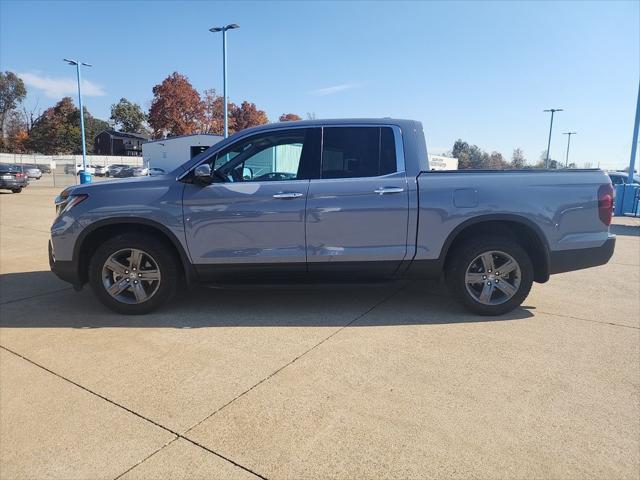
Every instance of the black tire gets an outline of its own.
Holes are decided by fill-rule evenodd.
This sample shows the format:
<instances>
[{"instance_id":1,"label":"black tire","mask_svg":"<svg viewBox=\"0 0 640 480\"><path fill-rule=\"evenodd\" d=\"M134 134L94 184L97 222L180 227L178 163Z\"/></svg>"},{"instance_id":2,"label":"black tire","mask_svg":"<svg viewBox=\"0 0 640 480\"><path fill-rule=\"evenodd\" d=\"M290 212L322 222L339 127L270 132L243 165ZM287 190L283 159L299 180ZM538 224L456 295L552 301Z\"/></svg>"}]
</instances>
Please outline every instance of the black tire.
<instances>
[{"instance_id":1,"label":"black tire","mask_svg":"<svg viewBox=\"0 0 640 480\"><path fill-rule=\"evenodd\" d=\"M476 314L487 316L495 316L507 313L520 306L529 294L533 281L533 266L530 258L524 249L515 240L508 237L494 236L482 236L469 239L450 253L451 257L445 272L447 284L451 292L465 308ZM501 252L514 259L519 268L519 284L511 297L496 288L495 281L493 289L497 292L490 297L495 303L503 299L502 303L490 304L483 303L471 293L484 288L485 283L471 285L468 289L466 280L467 270L472 267L472 263L485 252ZM492 257L498 262L505 258L497 255ZM510 279L503 279L503 287L505 280L509 280L511 285L517 283ZM495 270L499 272L500 265L496 263ZM479 273L482 277L484 269ZM498 276L498 283L502 277ZM511 275L516 276L515 272Z\"/></svg>"},{"instance_id":2,"label":"black tire","mask_svg":"<svg viewBox=\"0 0 640 480\"><path fill-rule=\"evenodd\" d=\"M13 193L18 194L16 193L21 193L22 191L22 187L18 188L16 188L11 190L12 192Z\"/></svg>"},{"instance_id":3,"label":"black tire","mask_svg":"<svg viewBox=\"0 0 640 480\"><path fill-rule=\"evenodd\" d=\"M157 239L145 234L122 234L108 240L99 247L91 258L89 269L89 282L94 293L103 304L117 313L129 315L140 315L152 312L173 297L182 278L179 263L172 248ZM109 294L103 281L103 267L108 259L112 257L115 253L127 249L138 249L151 256L156 263L161 275L157 289L147 300L141 303L125 303L118 300Z\"/></svg>"}]
</instances>

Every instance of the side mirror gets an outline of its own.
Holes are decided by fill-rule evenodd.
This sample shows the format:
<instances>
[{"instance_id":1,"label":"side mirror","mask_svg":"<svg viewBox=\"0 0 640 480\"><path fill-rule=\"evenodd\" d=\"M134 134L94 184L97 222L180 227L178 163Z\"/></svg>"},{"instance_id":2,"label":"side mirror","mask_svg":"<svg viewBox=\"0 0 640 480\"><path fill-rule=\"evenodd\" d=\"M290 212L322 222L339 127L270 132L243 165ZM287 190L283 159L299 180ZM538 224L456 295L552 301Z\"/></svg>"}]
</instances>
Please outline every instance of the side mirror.
<instances>
[{"instance_id":1,"label":"side mirror","mask_svg":"<svg viewBox=\"0 0 640 480\"><path fill-rule=\"evenodd\" d=\"M248 181L253 179L253 170L249 167L243 167L243 180Z\"/></svg>"},{"instance_id":2,"label":"side mirror","mask_svg":"<svg viewBox=\"0 0 640 480\"><path fill-rule=\"evenodd\" d=\"M209 164L204 163L196 167L193 173L195 179L202 183L211 183L212 180L211 175L211 168Z\"/></svg>"}]
</instances>

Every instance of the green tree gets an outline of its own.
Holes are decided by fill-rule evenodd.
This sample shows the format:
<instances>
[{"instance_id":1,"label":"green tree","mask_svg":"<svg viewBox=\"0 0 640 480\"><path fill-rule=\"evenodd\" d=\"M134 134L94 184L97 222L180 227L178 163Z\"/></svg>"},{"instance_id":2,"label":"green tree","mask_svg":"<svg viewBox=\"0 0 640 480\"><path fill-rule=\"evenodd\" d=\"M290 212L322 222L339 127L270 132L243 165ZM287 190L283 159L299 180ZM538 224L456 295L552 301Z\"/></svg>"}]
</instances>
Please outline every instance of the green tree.
<instances>
[{"instance_id":1,"label":"green tree","mask_svg":"<svg viewBox=\"0 0 640 480\"><path fill-rule=\"evenodd\" d=\"M468 169L472 168L471 163L469 152L469 144L461 139L458 139L454 144L452 151L452 157L458 158L458 169Z\"/></svg>"},{"instance_id":2,"label":"green tree","mask_svg":"<svg viewBox=\"0 0 640 480\"><path fill-rule=\"evenodd\" d=\"M501 153L495 151L491 153L483 166L483 168L487 169L491 169L500 170L508 168L509 164L504 159Z\"/></svg>"},{"instance_id":3,"label":"green tree","mask_svg":"<svg viewBox=\"0 0 640 480\"><path fill-rule=\"evenodd\" d=\"M54 106L49 108L37 119L32 128L26 146L31 151L44 154L78 154L82 152L80 122L80 113L70 97L65 97ZM95 118L84 108L85 132L87 152L93 151L93 144L95 135L108 127L108 122Z\"/></svg>"},{"instance_id":4,"label":"green tree","mask_svg":"<svg viewBox=\"0 0 640 480\"><path fill-rule=\"evenodd\" d=\"M547 168L546 165L547 150L546 149L541 152L538 163L534 165L534 168L538 169L542 169ZM551 169L557 169L560 164L557 160L553 159L550 155L549 160L549 164L548 168Z\"/></svg>"},{"instance_id":5,"label":"green tree","mask_svg":"<svg viewBox=\"0 0 640 480\"><path fill-rule=\"evenodd\" d=\"M84 114L85 132L86 150L88 154L94 151L94 147L95 137L101 132L110 128L110 126L108 122L104 120L93 117L84 106ZM76 120L79 124L79 110L76 110ZM78 144L79 153L81 153L81 143ZM143 132L135 132L138 133L145 133Z\"/></svg>"},{"instance_id":6,"label":"green tree","mask_svg":"<svg viewBox=\"0 0 640 480\"><path fill-rule=\"evenodd\" d=\"M476 145L471 145L459 138L454 144L452 151L452 156L459 159L459 169L479 169L490 168L491 163L500 164L502 158L501 153L499 160L496 156L492 162L490 155Z\"/></svg>"},{"instance_id":7,"label":"green tree","mask_svg":"<svg viewBox=\"0 0 640 480\"><path fill-rule=\"evenodd\" d=\"M523 152L521 148L517 148L513 150L513 152L510 167L516 169L521 169L525 168L527 162Z\"/></svg>"},{"instance_id":8,"label":"green tree","mask_svg":"<svg viewBox=\"0 0 640 480\"><path fill-rule=\"evenodd\" d=\"M147 119L146 115L138 104L131 102L125 98L121 98L118 103L111 106L111 114L110 118L122 132L135 133L148 133L144 125Z\"/></svg>"},{"instance_id":9,"label":"green tree","mask_svg":"<svg viewBox=\"0 0 640 480\"><path fill-rule=\"evenodd\" d=\"M5 137L5 132L4 130L5 122L10 112L14 110L18 104L22 102L26 96L27 91L23 81L15 73L8 71L0 72L0 144L2 143Z\"/></svg>"}]
</instances>

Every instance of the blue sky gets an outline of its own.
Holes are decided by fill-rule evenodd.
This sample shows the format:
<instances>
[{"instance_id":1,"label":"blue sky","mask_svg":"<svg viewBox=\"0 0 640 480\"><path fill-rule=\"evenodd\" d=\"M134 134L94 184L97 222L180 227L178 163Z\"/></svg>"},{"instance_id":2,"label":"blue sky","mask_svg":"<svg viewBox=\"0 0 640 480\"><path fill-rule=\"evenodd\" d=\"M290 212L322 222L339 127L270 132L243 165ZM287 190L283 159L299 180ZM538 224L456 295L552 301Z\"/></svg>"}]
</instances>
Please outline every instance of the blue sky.
<instances>
[{"instance_id":1,"label":"blue sky","mask_svg":"<svg viewBox=\"0 0 640 480\"><path fill-rule=\"evenodd\" d=\"M242 28L229 33L229 94L232 101L252 100L274 120L284 112L315 113L318 118L386 116L417 119L424 123L429 151L436 153L450 148L458 137L489 151L496 150L509 158L514 147L523 148L529 161L535 161L546 147L549 119L543 108L565 108L555 119L551 156L564 159L567 138L561 132L578 131L572 139L571 161L618 169L628 164L640 69L640 2L317 2L170 2L166 1L112 2L45 2L0 0L0 68L23 74L30 93L28 103L48 107L64 94L74 95L74 70L62 62L63 57L79 58L95 65L86 71L85 104L96 117L108 118L110 105L123 96L148 108L152 95L151 88L174 70L187 75L198 90L221 87L221 37L208 32L208 27L238 22Z\"/></svg>"}]
</instances>

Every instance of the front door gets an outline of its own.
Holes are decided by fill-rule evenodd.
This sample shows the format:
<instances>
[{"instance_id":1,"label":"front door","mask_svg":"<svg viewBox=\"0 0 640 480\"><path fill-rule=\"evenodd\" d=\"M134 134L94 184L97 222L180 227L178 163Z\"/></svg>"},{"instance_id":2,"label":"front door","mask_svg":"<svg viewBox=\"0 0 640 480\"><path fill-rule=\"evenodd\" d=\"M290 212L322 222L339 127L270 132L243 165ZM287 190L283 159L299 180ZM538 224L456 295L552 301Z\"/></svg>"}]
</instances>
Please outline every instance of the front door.
<instances>
[{"instance_id":1,"label":"front door","mask_svg":"<svg viewBox=\"0 0 640 480\"><path fill-rule=\"evenodd\" d=\"M190 256L200 275L208 279L240 277L254 278L260 274L274 275L306 272L305 226L304 221L310 174L307 166L318 164L320 129L304 128L292 128L261 133L238 141L207 160L217 172L217 181L209 185L186 184L183 196L185 230Z\"/></svg>"},{"instance_id":2,"label":"front door","mask_svg":"<svg viewBox=\"0 0 640 480\"><path fill-rule=\"evenodd\" d=\"M310 273L346 274L367 277L386 277L394 274L407 253L408 195L400 130L392 127L367 126L363 127L323 127L322 146L322 158L320 178L311 180L308 195L306 216L307 252L308 269Z\"/></svg>"}]
</instances>

